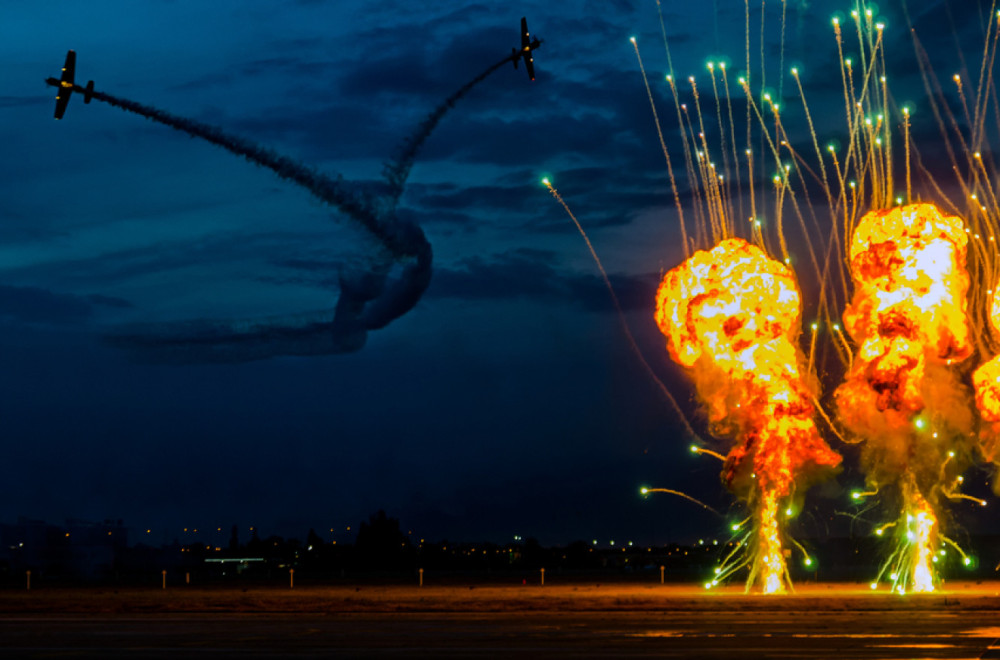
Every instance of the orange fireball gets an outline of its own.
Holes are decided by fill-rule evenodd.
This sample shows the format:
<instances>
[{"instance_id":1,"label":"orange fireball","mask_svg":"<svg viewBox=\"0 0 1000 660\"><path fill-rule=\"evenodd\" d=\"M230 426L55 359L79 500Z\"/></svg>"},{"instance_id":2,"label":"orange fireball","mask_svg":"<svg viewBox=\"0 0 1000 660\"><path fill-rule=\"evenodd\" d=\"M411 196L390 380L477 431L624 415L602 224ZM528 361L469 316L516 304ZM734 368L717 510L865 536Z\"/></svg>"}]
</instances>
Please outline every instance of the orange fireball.
<instances>
[{"instance_id":1,"label":"orange fireball","mask_svg":"<svg viewBox=\"0 0 1000 660\"><path fill-rule=\"evenodd\" d=\"M853 300L843 313L845 328L859 347L846 381L837 392L840 414L848 428L889 432L908 429L912 417L924 409L927 364L952 365L972 354L966 302L969 280L966 264L967 235L962 221L954 216L944 216L932 204L914 204L866 214L852 236L849 255L855 290Z\"/></svg>"},{"instance_id":2,"label":"orange fireball","mask_svg":"<svg viewBox=\"0 0 1000 660\"><path fill-rule=\"evenodd\" d=\"M666 338L670 357L688 370L705 405L713 435L736 439L726 461L722 478L731 489L746 499L756 510L757 545L753 552L750 581L758 580L765 592L783 591L786 575L778 516L779 500L792 495L796 486L819 468L837 467L841 459L822 439L813 420L815 382L806 375L804 355L797 341L800 332L801 302L799 290L789 269L743 239L727 239L708 252L699 251L665 275L657 294L655 319Z\"/></svg>"},{"instance_id":3,"label":"orange fireball","mask_svg":"<svg viewBox=\"0 0 1000 660\"><path fill-rule=\"evenodd\" d=\"M981 434L981 449L985 459L991 462L997 462L1000 457L1000 354L978 368L973 375L977 409L985 425ZM989 318L993 331L1000 337L1000 295L994 295Z\"/></svg>"},{"instance_id":4,"label":"orange fireball","mask_svg":"<svg viewBox=\"0 0 1000 660\"><path fill-rule=\"evenodd\" d=\"M946 492L951 472L960 473L960 461L955 452L973 428L967 389L961 382L955 366L973 353L966 301L970 281L966 267L967 233L961 218L943 214L932 204L913 204L865 214L852 236L849 255L854 288L853 298L843 314L844 323L857 348L844 383L837 389L836 398L841 420L865 445L869 484L877 490L882 485L894 485L902 495L899 571L893 587L902 592L934 590L931 559L941 537L938 527L941 494Z\"/></svg>"}]
</instances>

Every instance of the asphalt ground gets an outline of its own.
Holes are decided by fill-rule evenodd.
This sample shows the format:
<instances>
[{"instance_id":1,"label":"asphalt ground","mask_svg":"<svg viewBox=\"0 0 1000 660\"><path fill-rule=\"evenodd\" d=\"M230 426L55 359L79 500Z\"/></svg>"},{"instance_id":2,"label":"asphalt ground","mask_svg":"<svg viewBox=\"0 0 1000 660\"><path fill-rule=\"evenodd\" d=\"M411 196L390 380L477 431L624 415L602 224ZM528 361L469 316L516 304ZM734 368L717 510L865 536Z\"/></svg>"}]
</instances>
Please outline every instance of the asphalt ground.
<instances>
[{"instance_id":1,"label":"asphalt ground","mask_svg":"<svg viewBox=\"0 0 1000 660\"><path fill-rule=\"evenodd\" d=\"M0 657L138 658L511 657L826 658L1000 658L1000 583L956 583L930 595L903 596L871 592L866 585L808 585L787 596L746 596L733 587L710 592L691 587L648 585L552 585L413 587L319 587L253 590L200 588L108 590L97 589L0 591Z\"/></svg>"}]
</instances>

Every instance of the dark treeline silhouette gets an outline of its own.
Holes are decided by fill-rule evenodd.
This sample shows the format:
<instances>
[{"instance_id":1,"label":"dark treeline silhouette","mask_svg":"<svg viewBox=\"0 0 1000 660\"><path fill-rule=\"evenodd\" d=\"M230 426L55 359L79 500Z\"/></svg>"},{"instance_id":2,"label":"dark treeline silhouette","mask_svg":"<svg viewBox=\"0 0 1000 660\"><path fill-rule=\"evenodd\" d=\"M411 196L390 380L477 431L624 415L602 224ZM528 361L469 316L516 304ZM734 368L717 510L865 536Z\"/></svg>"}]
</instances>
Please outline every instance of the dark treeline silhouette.
<instances>
[{"instance_id":1,"label":"dark treeline silhouette","mask_svg":"<svg viewBox=\"0 0 1000 660\"><path fill-rule=\"evenodd\" d=\"M541 568L546 570L546 580L585 581L659 581L661 568L665 582L700 583L710 578L722 558L733 550L734 541L703 540L692 545L670 544L653 546L601 545L583 540L547 548L531 537L505 543L429 542L403 530L398 520L379 510L358 526L353 543L326 538L310 528L303 539L261 535L255 527L243 541L235 524L230 532L215 532L218 542L174 540L156 547L144 542L129 546L123 521L92 523L72 520L61 526L21 518L14 524L0 524L0 586L23 589L28 569L36 587L83 583L160 586L166 570L168 584L287 584L293 570L296 585L384 582L414 584L421 568L428 583L449 584L503 583L539 584ZM881 549L879 538L861 537L805 540L814 562L808 569L794 562L790 563L796 582L815 580L871 580ZM971 537L966 545L981 552L972 567L957 566L957 555L940 566L948 577L968 579L992 577L1000 555L1000 537Z\"/></svg>"}]
</instances>

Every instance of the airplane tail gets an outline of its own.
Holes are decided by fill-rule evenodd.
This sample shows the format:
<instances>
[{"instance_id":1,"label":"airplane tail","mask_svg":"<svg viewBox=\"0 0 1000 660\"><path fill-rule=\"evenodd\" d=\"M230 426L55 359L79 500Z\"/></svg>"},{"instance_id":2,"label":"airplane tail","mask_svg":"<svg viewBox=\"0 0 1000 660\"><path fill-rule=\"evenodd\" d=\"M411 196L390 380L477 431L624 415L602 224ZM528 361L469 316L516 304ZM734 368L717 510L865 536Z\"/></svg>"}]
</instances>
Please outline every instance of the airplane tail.
<instances>
[{"instance_id":1,"label":"airplane tail","mask_svg":"<svg viewBox=\"0 0 1000 660\"><path fill-rule=\"evenodd\" d=\"M91 102L94 90L94 81L90 80L87 84L84 90L84 103L88 104Z\"/></svg>"}]
</instances>

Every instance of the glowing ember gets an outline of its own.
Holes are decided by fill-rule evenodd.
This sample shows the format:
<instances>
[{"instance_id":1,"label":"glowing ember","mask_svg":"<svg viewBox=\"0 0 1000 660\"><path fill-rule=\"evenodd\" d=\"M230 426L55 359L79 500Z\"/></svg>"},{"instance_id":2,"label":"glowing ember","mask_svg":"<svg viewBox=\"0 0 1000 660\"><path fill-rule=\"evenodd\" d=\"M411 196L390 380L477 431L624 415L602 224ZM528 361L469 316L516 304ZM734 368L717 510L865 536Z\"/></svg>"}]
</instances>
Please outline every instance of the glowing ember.
<instances>
[{"instance_id":1,"label":"glowing ember","mask_svg":"<svg viewBox=\"0 0 1000 660\"><path fill-rule=\"evenodd\" d=\"M972 431L967 389L960 383L954 366L972 353L966 307L969 279L966 267L967 234L960 218L942 215L932 204L916 204L870 213L862 218L852 237L849 256L855 289L853 300L844 313L845 327L858 346L846 379L835 395L843 423L866 443L864 459L867 464L869 485L876 491L881 485L896 485L903 499L893 583L898 592L933 590L934 576L930 560L942 538L938 529L940 496L959 497L948 490L960 467L954 451Z\"/></svg>"},{"instance_id":2,"label":"glowing ember","mask_svg":"<svg viewBox=\"0 0 1000 660\"><path fill-rule=\"evenodd\" d=\"M755 509L754 543L750 546L748 589L758 584L766 594L784 591L788 580L778 511L786 508L782 501L791 497L818 469L836 467L841 459L820 436L813 421L815 380L805 378L805 359L797 341L800 330L800 295L791 272L782 264L767 257L763 251L740 239L727 239L708 252L700 251L665 276L657 292L656 321L667 339L668 352L677 363L687 368L706 407L712 434L733 439L735 443L727 457L722 477L727 486Z\"/></svg>"}]
</instances>

